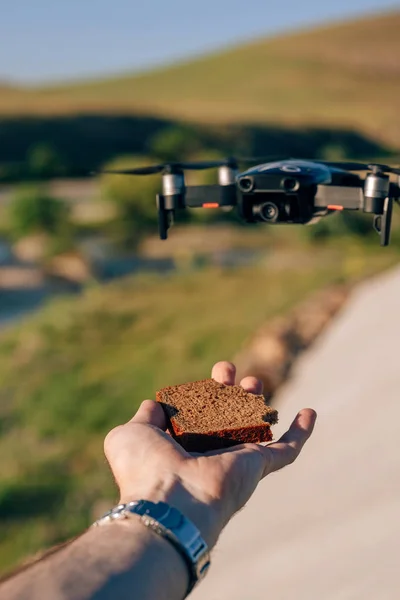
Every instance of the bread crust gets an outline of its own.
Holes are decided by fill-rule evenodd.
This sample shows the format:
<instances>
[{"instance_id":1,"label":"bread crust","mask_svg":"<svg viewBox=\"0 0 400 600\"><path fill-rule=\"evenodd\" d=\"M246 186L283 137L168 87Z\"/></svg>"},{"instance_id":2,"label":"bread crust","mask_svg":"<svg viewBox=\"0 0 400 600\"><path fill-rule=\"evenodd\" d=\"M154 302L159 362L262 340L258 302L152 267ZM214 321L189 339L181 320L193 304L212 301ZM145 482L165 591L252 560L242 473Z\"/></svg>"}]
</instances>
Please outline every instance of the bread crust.
<instances>
[{"instance_id":1,"label":"bread crust","mask_svg":"<svg viewBox=\"0 0 400 600\"><path fill-rule=\"evenodd\" d=\"M170 386L157 392L156 399L162 406L168 420L168 428L173 438L188 452L204 452L231 447L239 444L268 442L272 440L271 425L277 423L277 412L266 405L263 397L248 393L238 386L225 386L211 380L204 380L177 386ZM224 414L226 414L226 425L212 428L209 415L213 416L215 405L212 395L214 391L218 400L221 389L225 397L231 393L234 400L231 405L227 402L223 406ZM249 407L255 406L253 422L240 426L240 414L235 416L238 425L233 427L229 425L232 420L232 411L240 412L241 404L246 403L247 419L248 420ZM181 397L189 389L196 394L195 399L204 398L203 412L198 413L193 417L189 398ZM260 402L265 408L265 415L261 421L260 414ZM219 421L221 426L221 405L219 405ZM179 395L179 403L175 400ZM270 417L270 423L266 420Z\"/></svg>"}]
</instances>

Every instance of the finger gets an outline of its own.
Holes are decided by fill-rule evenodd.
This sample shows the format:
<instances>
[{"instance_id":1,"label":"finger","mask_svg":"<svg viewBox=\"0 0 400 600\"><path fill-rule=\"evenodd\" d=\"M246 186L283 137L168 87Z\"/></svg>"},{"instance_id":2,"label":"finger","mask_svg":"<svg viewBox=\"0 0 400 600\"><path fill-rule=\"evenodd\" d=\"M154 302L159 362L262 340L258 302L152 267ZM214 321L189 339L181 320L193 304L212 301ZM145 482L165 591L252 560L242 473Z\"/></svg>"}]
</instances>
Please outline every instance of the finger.
<instances>
[{"instance_id":1,"label":"finger","mask_svg":"<svg viewBox=\"0 0 400 600\"><path fill-rule=\"evenodd\" d=\"M262 394L263 390L263 382L254 377L250 377L245 377L240 383L241 386L248 392L255 394Z\"/></svg>"},{"instance_id":2,"label":"finger","mask_svg":"<svg viewBox=\"0 0 400 600\"><path fill-rule=\"evenodd\" d=\"M211 375L214 380L220 383L227 385L235 385L236 366L231 363L226 361L222 361L215 364L212 370L212 374Z\"/></svg>"},{"instance_id":3,"label":"finger","mask_svg":"<svg viewBox=\"0 0 400 600\"><path fill-rule=\"evenodd\" d=\"M134 423L139 423L151 425L160 429L164 431L167 429L167 419L163 409L159 403L151 400L145 400L140 406L136 414L130 421Z\"/></svg>"},{"instance_id":4,"label":"finger","mask_svg":"<svg viewBox=\"0 0 400 600\"><path fill-rule=\"evenodd\" d=\"M311 435L313 431L317 416L315 411L311 409L302 409L298 414L287 432L280 438L278 442L262 447L266 461L266 465L264 470L263 477L272 472L277 471L294 462L300 453L304 445Z\"/></svg>"}]
</instances>

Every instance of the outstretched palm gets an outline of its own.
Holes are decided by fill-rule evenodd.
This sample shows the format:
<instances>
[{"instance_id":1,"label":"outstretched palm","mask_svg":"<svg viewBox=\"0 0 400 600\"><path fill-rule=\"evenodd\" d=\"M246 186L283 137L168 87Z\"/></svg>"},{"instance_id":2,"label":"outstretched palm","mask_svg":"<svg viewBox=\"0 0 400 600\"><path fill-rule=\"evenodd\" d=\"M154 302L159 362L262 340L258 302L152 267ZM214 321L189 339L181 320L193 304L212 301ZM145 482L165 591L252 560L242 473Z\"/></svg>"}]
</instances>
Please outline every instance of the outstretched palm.
<instances>
[{"instance_id":1,"label":"outstretched palm","mask_svg":"<svg viewBox=\"0 0 400 600\"><path fill-rule=\"evenodd\" d=\"M245 444L228 449L211 452L200 455L188 453L165 432L167 424L162 407L155 402L148 400L143 403L135 416L130 422L111 431L105 441L105 452L120 490L121 503L142 498L155 501L166 501L178 508L197 523L210 547L214 545L221 530L229 520L248 500L263 477L293 462L312 432L316 416L314 410L306 409L300 412L285 435L277 442L269 445ZM231 363L222 362L213 366L212 377L217 381L230 385L235 384L235 368ZM249 392L262 393L262 384L254 378L248 377L240 383Z\"/></svg>"}]
</instances>

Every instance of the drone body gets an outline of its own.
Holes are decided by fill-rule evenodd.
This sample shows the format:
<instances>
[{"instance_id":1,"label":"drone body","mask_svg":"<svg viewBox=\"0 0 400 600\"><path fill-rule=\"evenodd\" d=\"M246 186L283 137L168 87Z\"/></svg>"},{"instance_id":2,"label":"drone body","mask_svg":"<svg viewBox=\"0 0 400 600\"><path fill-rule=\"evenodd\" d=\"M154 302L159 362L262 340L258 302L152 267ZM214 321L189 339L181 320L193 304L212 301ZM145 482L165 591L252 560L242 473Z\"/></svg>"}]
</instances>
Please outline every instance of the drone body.
<instances>
[{"instance_id":1,"label":"drone body","mask_svg":"<svg viewBox=\"0 0 400 600\"><path fill-rule=\"evenodd\" d=\"M160 237L166 239L175 211L187 208L236 208L242 220L248 223L263 222L273 224L308 224L339 210L358 210L374 215L374 227L379 234L382 247L389 244L393 201L400 200L400 170L384 165L368 165L360 163L328 162L313 160L293 159L265 161L241 172L237 169L240 162L256 163L258 159L227 160L193 163L174 163L121 171L106 171L112 173L132 175L147 175L162 172L162 193L157 196ZM218 167L218 185L185 186L184 170L199 170ZM390 181L389 173L397 174L399 180L397 184ZM367 171L365 178L357 175L354 171Z\"/></svg>"}]
</instances>

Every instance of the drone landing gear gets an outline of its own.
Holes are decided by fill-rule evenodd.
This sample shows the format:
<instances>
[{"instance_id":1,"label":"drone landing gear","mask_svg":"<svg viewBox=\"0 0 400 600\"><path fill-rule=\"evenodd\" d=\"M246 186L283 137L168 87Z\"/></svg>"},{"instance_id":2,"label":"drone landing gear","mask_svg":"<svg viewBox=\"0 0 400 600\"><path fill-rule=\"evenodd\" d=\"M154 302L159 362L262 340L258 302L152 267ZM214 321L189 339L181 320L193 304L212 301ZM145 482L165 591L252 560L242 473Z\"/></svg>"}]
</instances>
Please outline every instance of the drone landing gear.
<instances>
[{"instance_id":1,"label":"drone landing gear","mask_svg":"<svg viewBox=\"0 0 400 600\"><path fill-rule=\"evenodd\" d=\"M168 237L168 230L173 224L174 210L166 208L166 204L164 195L158 194L157 197L158 221L160 238L165 241Z\"/></svg>"},{"instance_id":2,"label":"drone landing gear","mask_svg":"<svg viewBox=\"0 0 400 600\"><path fill-rule=\"evenodd\" d=\"M380 236L380 246L388 246L390 241L390 236L392 216L393 206L393 198L386 198L384 202L383 214L374 216L373 226L375 230Z\"/></svg>"}]
</instances>

